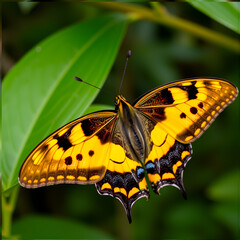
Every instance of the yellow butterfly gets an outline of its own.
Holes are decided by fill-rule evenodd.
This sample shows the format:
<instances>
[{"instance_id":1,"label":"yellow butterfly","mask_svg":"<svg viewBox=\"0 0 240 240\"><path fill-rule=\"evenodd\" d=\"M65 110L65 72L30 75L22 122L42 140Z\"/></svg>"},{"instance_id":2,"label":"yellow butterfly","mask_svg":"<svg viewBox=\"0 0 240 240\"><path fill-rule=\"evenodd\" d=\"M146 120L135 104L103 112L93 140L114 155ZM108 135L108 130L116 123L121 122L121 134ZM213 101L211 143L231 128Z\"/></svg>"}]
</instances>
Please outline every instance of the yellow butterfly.
<instances>
[{"instance_id":1,"label":"yellow butterfly","mask_svg":"<svg viewBox=\"0 0 240 240\"><path fill-rule=\"evenodd\" d=\"M60 128L45 139L33 150L22 165L19 175L19 181L22 186L29 188L33 188L61 183L96 184L96 188L99 194L112 196L120 200L126 211L130 223L131 221L131 207L138 199L144 197L149 198L149 193L145 172L154 191L158 194L161 188L167 185L172 185L180 189L185 197L185 191L183 185L183 171L192 154L191 142L195 141L209 126L224 108L230 104L238 95L238 90L234 85L227 81L215 78L195 78L175 82L156 88L143 95L131 105L122 95L116 96L115 111L101 111L89 114L73 121Z\"/></svg>"}]
</instances>

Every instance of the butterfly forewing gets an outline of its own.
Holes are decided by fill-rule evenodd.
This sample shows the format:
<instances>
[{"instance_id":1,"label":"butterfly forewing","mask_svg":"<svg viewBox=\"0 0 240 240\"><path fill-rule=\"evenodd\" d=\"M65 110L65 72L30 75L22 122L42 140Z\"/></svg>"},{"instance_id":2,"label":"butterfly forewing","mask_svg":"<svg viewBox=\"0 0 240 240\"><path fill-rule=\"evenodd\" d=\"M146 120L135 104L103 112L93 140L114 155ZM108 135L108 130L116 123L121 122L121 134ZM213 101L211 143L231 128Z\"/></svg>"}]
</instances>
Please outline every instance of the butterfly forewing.
<instances>
[{"instance_id":1,"label":"butterfly forewing","mask_svg":"<svg viewBox=\"0 0 240 240\"><path fill-rule=\"evenodd\" d=\"M168 84L153 90L148 93L135 102L134 107L146 114L158 122L165 131L169 133L172 137L181 142L186 143L192 142L199 137L219 114L227 106L236 98L238 91L234 85L224 80L212 78L203 78L201 79L189 79Z\"/></svg>"},{"instance_id":2,"label":"butterfly forewing","mask_svg":"<svg viewBox=\"0 0 240 240\"><path fill-rule=\"evenodd\" d=\"M107 169L110 151L111 132L114 124L116 113L108 111L110 112L99 112L87 115L74 121L69 123L52 134L40 143L29 155L22 166L19 176L19 181L23 186L31 188L55 184L62 183L77 183L84 184L95 183L103 178Z\"/></svg>"}]
</instances>

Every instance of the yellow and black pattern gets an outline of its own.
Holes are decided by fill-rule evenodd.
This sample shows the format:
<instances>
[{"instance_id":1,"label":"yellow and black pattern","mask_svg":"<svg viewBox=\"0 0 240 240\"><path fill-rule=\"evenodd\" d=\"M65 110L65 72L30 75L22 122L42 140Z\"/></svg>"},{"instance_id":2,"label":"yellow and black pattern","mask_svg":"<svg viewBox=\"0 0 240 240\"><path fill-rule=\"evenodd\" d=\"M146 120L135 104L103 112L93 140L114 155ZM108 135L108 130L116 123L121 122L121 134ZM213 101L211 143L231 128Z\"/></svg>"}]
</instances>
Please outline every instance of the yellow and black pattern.
<instances>
[{"instance_id":1,"label":"yellow and black pattern","mask_svg":"<svg viewBox=\"0 0 240 240\"><path fill-rule=\"evenodd\" d=\"M201 79L189 79L168 84L151 91L135 102L134 107L148 115L162 125L160 126L173 137L179 141L185 143L190 143L197 139L209 126L214 120L224 109L227 106L238 96L238 90L234 85L224 80L213 78L203 78Z\"/></svg>"},{"instance_id":2,"label":"yellow and black pattern","mask_svg":"<svg viewBox=\"0 0 240 240\"><path fill-rule=\"evenodd\" d=\"M111 135L110 135L114 122L113 120L116 114L113 112L98 112L100 113L91 114L73 121L56 131L40 143L29 155L22 166L19 175L19 181L22 186L29 188L33 188L62 183L73 183L88 184L97 182L103 178L107 169L108 161L108 157L110 153L110 145Z\"/></svg>"},{"instance_id":3,"label":"yellow and black pattern","mask_svg":"<svg viewBox=\"0 0 240 240\"><path fill-rule=\"evenodd\" d=\"M185 144L178 142L176 139L173 146L169 148L169 150L163 155L161 154L161 150L155 146L153 148L153 152L155 152L155 156L151 156L154 158L148 158L145 164L145 168L148 175L149 180L151 183L152 188L155 193L159 194L160 188L161 188L167 185L171 185L176 187L180 189L182 193L184 198L186 199L186 193L184 189L183 180L183 171L187 163L191 159L192 153L192 149L191 144ZM159 152L160 150L160 154L158 154Z\"/></svg>"},{"instance_id":4,"label":"yellow and black pattern","mask_svg":"<svg viewBox=\"0 0 240 240\"><path fill-rule=\"evenodd\" d=\"M117 199L121 202L124 207L128 217L130 223L131 221L131 208L134 203L139 199L143 197L149 198L149 192L146 181L145 177L145 173L144 169L140 163L141 162L134 161L125 156L122 162L117 162L110 160L107 171L103 179L96 183L96 187L99 194L105 195L109 195Z\"/></svg>"},{"instance_id":5,"label":"yellow and black pattern","mask_svg":"<svg viewBox=\"0 0 240 240\"><path fill-rule=\"evenodd\" d=\"M22 186L29 188L33 188L62 183L91 184L95 183L98 193L104 195L109 195L119 200L125 209L130 223L131 221L131 208L136 201L143 197L149 198L149 192L145 176L147 176L155 193L159 194L160 188L168 185L172 185L180 189L186 199L186 195L183 184L183 171L192 154L192 148L190 143L197 139L208 127L224 108L230 104L238 96L238 89L228 81L214 78L198 78L179 81L162 86L151 91L142 96L132 105L122 96L116 96L116 109L112 111L101 111L86 115L67 124L53 133L40 143L29 155L24 162L19 173L19 181Z\"/></svg>"},{"instance_id":6,"label":"yellow and black pattern","mask_svg":"<svg viewBox=\"0 0 240 240\"><path fill-rule=\"evenodd\" d=\"M192 149L191 144L183 144L176 140L164 130L158 122L154 127L150 134L151 137L152 147L150 152L146 158L144 164L149 180L153 189L155 193L159 194L160 188L161 188L167 185L172 185L180 189L185 198L186 195L183 184L183 171L187 163L191 158L192 153Z\"/></svg>"}]
</instances>

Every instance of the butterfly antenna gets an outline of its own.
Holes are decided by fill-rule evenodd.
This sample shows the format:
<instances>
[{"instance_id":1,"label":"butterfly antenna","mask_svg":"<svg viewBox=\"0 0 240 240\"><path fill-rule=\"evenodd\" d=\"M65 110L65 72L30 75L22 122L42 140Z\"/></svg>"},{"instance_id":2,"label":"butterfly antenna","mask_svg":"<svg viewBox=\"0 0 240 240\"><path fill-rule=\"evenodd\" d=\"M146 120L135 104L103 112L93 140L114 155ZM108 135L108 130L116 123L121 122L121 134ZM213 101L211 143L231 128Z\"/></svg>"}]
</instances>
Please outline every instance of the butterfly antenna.
<instances>
[{"instance_id":1,"label":"butterfly antenna","mask_svg":"<svg viewBox=\"0 0 240 240\"><path fill-rule=\"evenodd\" d=\"M125 72L127 67L128 59L130 58L131 54L131 50L128 50L126 57L126 60L124 69L122 77L120 86L119 90L119 94L120 94L123 82L125 74Z\"/></svg>"},{"instance_id":2,"label":"butterfly antenna","mask_svg":"<svg viewBox=\"0 0 240 240\"><path fill-rule=\"evenodd\" d=\"M84 81L78 77L75 76L74 78L76 78L74 79L80 82L82 82L93 87L99 89L100 90L102 89L98 87L89 83Z\"/></svg>"},{"instance_id":3,"label":"butterfly antenna","mask_svg":"<svg viewBox=\"0 0 240 240\"><path fill-rule=\"evenodd\" d=\"M112 92L106 91L100 88L85 81L84 81L80 78L75 76L74 78L76 78L74 79L80 82L84 83L95 88L99 90L101 90L108 93L109 94L114 95L115 98L115 96Z\"/></svg>"}]
</instances>

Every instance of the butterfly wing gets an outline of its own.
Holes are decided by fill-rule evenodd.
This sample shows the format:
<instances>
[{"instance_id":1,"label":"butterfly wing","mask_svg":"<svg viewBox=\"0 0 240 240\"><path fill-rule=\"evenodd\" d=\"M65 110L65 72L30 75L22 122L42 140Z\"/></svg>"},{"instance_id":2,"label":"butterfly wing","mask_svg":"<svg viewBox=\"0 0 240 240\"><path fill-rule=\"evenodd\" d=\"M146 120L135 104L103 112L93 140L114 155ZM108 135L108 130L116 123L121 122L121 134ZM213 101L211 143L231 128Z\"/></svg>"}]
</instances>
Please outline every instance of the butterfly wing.
<instances>
[{"instance_id":1,"label":"butterfly wing","mask_svg":"<svg viewBox=\"0 0 240 240\"><path fill-rule=\"evenodd\" d=\"M192 149L191 144L184 144L176 140L169 134L157 123L151 132L151 138L152 146L151 150L149 154L145 160L145 169L146 171L153 190L155 193L159 194L160 188L161 188L167 185L171 185L176 187L181 190L182 193L185 199L186 195L183 184L183 171L187 163L191 159L192 153Z\"/></svg>"},{"instance_id":2,"label":"butterfly wing","mask_svg":"<svg viewBox=\"0 0 240 240\"><path fill-rule=\"evenodd\" d=\"M212 78L198 78L194 79L190 79L174 82L155 89L149 92L135 101L134 107L140 111L154 119L161 127L175 139L183 143L190 143L197 139L209 126L220 113L227 106L237 97L238 91L234 85L224 80Z\"/></svg>"},{"instance_id":3,"label":"butterfly wing","mask_svg":"<svg viewBox=\"0 0 240 240\"><path fill-rule=\"evenodd\" d=\"M53 133L40 143L29 155L22 166L19 175L19 181L22 186L31 188L56 184L61 183L73 183L86 184L95 183L103 178L106 172L109 160L111 135L112 130L115 121L116 113L112 111L101 111L84 116L67 124Z\"/></svg>"},{"instance_id":4,"label":"butterfly wing","mask_svg":"<svg viewBox=\"0 0 240 240\"><path fill-rule=\"evenodd\" d=\"M110 161L105 175L103 179L96 183L96 187L99 194L105 195L109 195L117 199L121 202L124 207L128 217L130 223L131 221L131 208L134 203L139 199L143 197L149 198L149 192L145 178L144 169L139 161L132 154L127 145L126 137L123 132L117 121L112 137L113 135L111 146Z\"/></svg>"},{"instance_id":5,"label":"butterfly wing","mask_svg":"<svg viewBox=\"0 0 240 240\"><path fill-rule=\"evenodd\" d=\"M230 83L224 80L207 78L208 79L190 79L171 83L155 89L149 92L135 101L134 107L147 117L149 123L154 124L154 128L149 133L151 137L150 141L152 144L151 152L146 156L145 163L145 168L153 188L154 192L159 193L159 189L167 185L172 185L180 189L186 198L186 194L183 185L183 171L188 161L191 159L192 151L191 143L201 135L224 108L232 102L237 97L238 91L236 87Z\"/></svg>"}]
</instances>

